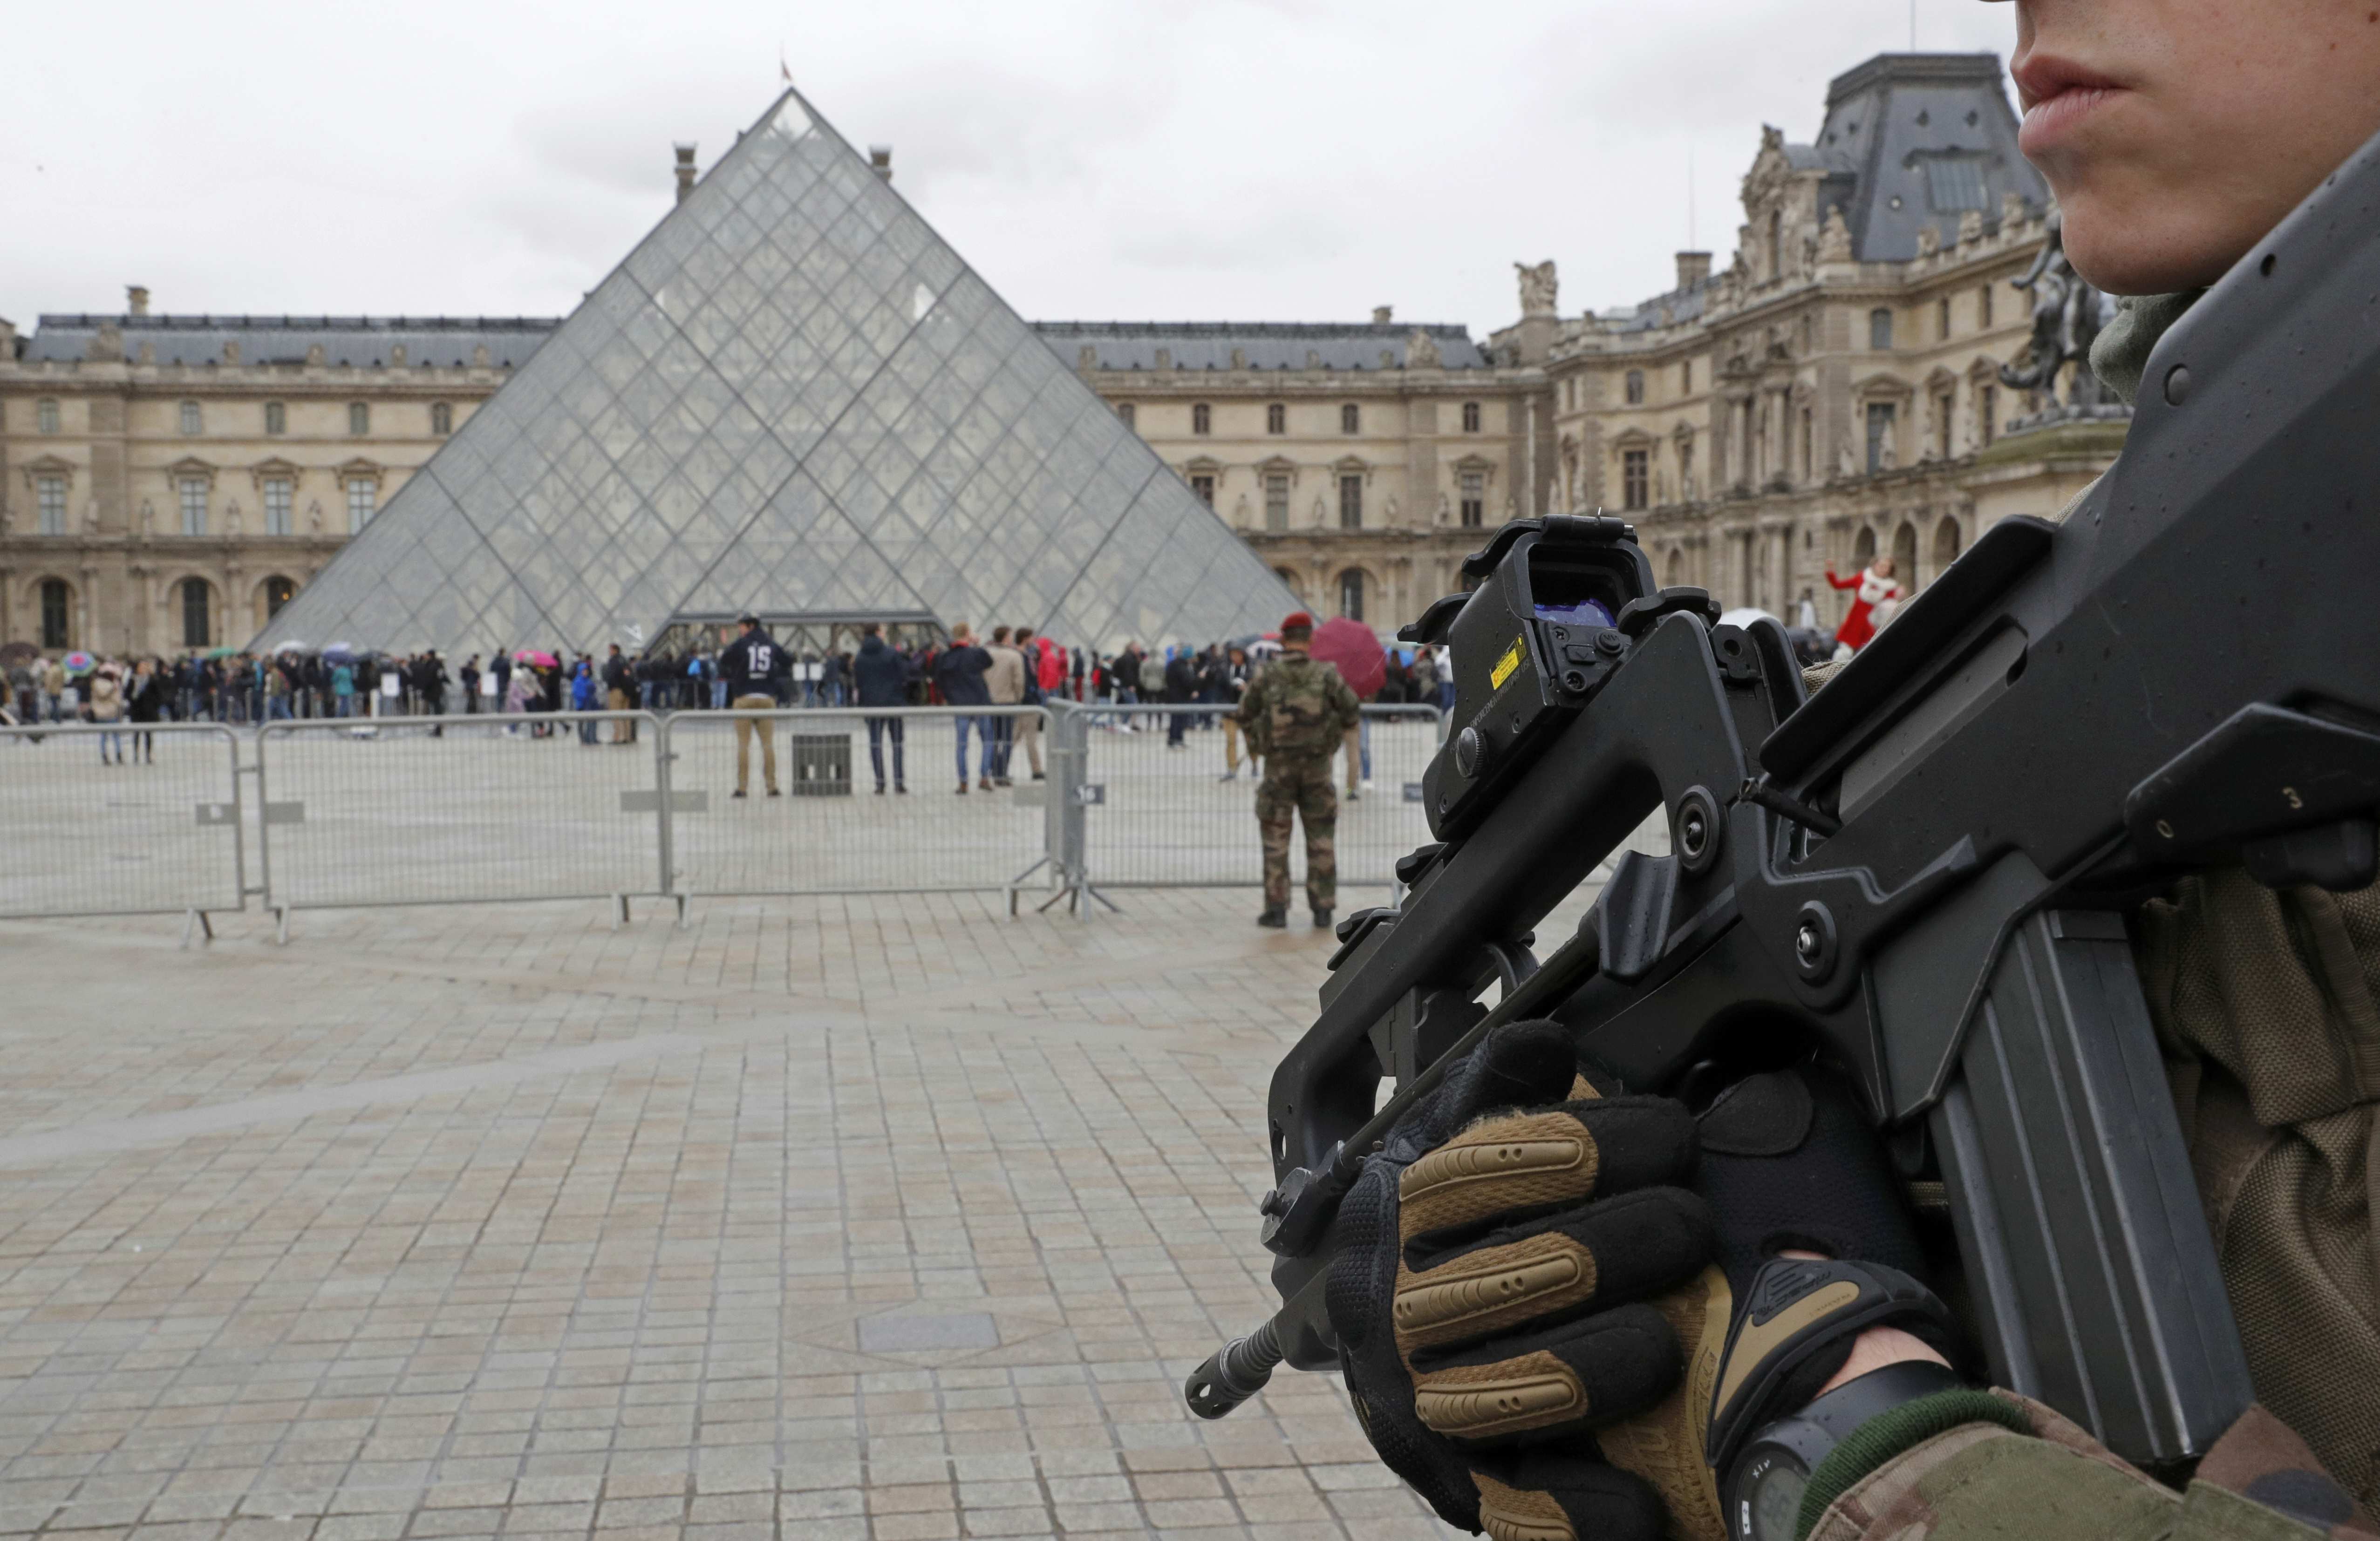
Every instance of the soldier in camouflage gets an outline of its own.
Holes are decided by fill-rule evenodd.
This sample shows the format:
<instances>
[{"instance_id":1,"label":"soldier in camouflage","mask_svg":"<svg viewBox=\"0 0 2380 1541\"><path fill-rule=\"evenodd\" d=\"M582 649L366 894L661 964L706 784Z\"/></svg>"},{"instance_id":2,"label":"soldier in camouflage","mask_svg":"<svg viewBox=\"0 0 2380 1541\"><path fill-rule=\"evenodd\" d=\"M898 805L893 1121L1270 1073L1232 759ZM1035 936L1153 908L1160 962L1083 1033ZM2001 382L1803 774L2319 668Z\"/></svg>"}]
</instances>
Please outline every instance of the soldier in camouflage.
<instances>
[{"instance_id":1,"label":"soldier in camouflage","mask_svg":"<svg viewBox=\"0 0 2380 1541\"><path fill-rule=\"evenodd\" d=\"M1266 907L1257 923L1270 928L1285 927L1290 893L1288 856L1293 815L1304 821L1306 843L1306 889L1316 928L1328 928L1335 901L1335 823L1338 805L1330 776L1331 759L1346 731L1360 719L1360 704L1334 665L1314 660L1307 650L1314 623L1309 613L1295 612L1281 625L1282 653L1257 675L1243 697L1235 717L1265 768L1255 803L1262 838Z\"/></svg>"}]
</instances>

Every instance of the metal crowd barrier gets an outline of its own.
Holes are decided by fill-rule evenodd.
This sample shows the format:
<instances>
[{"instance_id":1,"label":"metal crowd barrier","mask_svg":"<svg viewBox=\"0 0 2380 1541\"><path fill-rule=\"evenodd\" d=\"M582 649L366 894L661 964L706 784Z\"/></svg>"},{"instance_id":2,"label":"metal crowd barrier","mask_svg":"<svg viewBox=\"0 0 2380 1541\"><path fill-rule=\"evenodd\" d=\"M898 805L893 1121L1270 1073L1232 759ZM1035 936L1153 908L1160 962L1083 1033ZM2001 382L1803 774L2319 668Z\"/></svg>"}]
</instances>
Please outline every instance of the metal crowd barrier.
<instances>
[{"instance_id":1,"label":"metal crowd barrier","mask_svg":"<svg viewBox=\"0 0 2380 1541\"><path fill-rule=\"evenodd\" d=\"M665 827L658 779L660 723L650 712L323 719L268 723L256 734L264 902L283 916L297 908L613 897L666 892Z\"/></svg>"},{"instance_id":2,"label":"metal crowd barrier","mask_svg":"<svg viewBox=\"0 0 2380 1541\"><path fill-rule=\"evenodd\" d=\"M1154 705L1069 707L1065 711L1071 783L1063 794L1079 817L1062 866L1071 881L1096 891L1134 887L1259 886L1263 863L1254 805L1260 773L1228 705ZM1333 754L1330 775L1340 801L1335 837L1338 882L1343 886L1393 886L1395 861L1431 838L1421 798L1421 778L1440 740L1443 714L1430 706L1366 706L1353 745ZM1291 868L1293 884L1305 880L1303 830L1292 836Z\"/></svg>"},{"instance_id":3,"label":"metal crowd barrier","mask_svg":"<svg viewBox=\"0 0 2380 1541\"><path fill-rule=\"evenodd\" d=\"M16 917L184 913L200 926L209 911L241 909L246 883L237 735L222 724L0 725L0 916ZM103 762L103 752L125 763Z\"/></svg>"},{"instance_id":4,"label":"metal crowd barrier","mask_svg":"<svg viewBox=\"0 0 2380 1541\"><path fill-rule=\"evenodd\" d=\"M1011 893L1049 863L1052 783L1034 780L1035 758L1049 763L1050 714L1037 707L828 708L674 712L665 719L664 749L670 790L671 892L682 896L1004 890Z\"/></svg>"},{"instance_id":5,"label":"metal crowd barrier","mask_svg":"<svg viewBox=\"0 0 2380 1541\"><path fill-rule=\"evenodd\" d=\"M664 897L683 910L688 896L1003 891L1013 915L1029 887L1082 908L1102 888L1259 885L1262 855L1253 812L1258 770L1225 705L1087 706L1057 700L1045 707L578 712L285 720L246 733L218 724L0 728L0 820L11 841L0 871L0 916L188 912L195 924L255 894L282 918L305 908L592 898ZM1428 838L1419 783L1444 728L1433 707L1366 707L1355 758L1334 756L1339 882L1358 888L1393 885L1393 862ZM98 745L146 731L155 763L101 768ZM1303 881L1303 840L1292 844L1293 880ZM255 761L242 767L239 742L252 735Z\"/></svg>"}]
</instances>

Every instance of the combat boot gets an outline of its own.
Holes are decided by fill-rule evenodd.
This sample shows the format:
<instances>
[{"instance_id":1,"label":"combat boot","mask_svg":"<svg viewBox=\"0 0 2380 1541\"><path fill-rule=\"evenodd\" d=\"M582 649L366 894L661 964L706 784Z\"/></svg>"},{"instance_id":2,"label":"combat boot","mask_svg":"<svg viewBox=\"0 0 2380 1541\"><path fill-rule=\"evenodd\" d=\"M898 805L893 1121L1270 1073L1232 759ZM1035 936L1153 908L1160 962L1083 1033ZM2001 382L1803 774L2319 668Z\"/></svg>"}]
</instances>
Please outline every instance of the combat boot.
<instances>
[{"instance_id":1,"label":"combat boot","mask_svg":"<svg viewBox=\"0 0 2380 1541\"><path fill-rule=\"evenodd\" d=\"M1313 925L1316 929L1331 929L1333 911L1329 906L1314 909L1312 915Z\"/></svg>"},{"instance_id":2,"label":"combat boot","mask_svg":"<svg viewBox=\"0 0 2380 1541\"><path fill-rule=\"evenodd\" d=\"M1257 924L1261 927L1275 928L1285 928L1287 912L1285 904L1281 906L1268 906L1257 918Z\"/></svg>"}]
</instances>

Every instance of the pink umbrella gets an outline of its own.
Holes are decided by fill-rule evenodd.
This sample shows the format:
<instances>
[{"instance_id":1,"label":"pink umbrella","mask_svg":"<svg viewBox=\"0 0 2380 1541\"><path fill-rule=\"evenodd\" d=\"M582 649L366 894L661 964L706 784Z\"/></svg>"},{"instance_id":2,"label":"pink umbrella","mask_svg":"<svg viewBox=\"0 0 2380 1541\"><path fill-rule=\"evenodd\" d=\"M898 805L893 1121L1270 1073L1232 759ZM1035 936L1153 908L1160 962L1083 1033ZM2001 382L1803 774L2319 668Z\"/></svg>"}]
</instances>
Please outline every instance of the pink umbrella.
<instances>
[{"instance_id":1,"label":"pink umbrella","mask_svg":"<svg viewBox=\"0 0 2380 1541\"><path fill-rule=\"evenodd\" d=\"M1310 650L1313 658L1332 663L1359 698L1368 700L1380 689L1385 680L1385 652L1376 634L1364 624L1342 617L1324 622L1313 635Z\"/></svg>"},{"instance_id":2,"label":"pink umbrella","mask_svg":"<svg viewBox=\"0 0 2380 1541\"><path fill-rule=\"evenodd\" d=\"M514 657L516 661L524 661L541 667L557 667L559 661L553 654L537 649L524 649L516 651Z\"/></svg>"}]
</instances>

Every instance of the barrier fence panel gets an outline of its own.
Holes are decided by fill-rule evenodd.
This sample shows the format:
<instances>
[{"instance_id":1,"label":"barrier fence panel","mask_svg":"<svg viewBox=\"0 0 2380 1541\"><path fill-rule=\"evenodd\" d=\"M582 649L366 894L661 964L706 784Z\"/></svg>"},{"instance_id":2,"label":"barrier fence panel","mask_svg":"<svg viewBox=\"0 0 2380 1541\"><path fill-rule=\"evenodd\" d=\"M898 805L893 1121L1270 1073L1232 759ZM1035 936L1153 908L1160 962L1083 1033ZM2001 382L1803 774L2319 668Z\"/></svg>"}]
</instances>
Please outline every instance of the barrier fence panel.
<instances>
[{"instance_id":1,"label":"barrier fence panel","mask_svg":"<svg viewBox=\"0 0 2380 1541\"><path fill-rule=\"evenodd\" d=\"M1080 708L1074 726L1085 742L1081 789L1073 795L1083 808L1081 864L1096 889L1155 886L1261 886L1262 856L1254 805L1258 776L1227 704ZM1419 791L1422 776L1439 742L1440 713L1428 706L1366 706L1353 764L1344 747L1331 760L1340 802L1335 838L1338 881L1343 886L1390 886L1395 861L1430 839ZM1304 882L1303 830L1292 834L1291 869L1293 882Z\"/></svg>"},{"instance_id":2,"label":"barrier fence panel","mask_svg":"<svg viewBox=\"0 0 2380 1541\"><path fill-rule=\"evenodd\" d=\"M662 892L660 723L650 713L582 713L286 722L269 724L258 733L262 868L268 904L275 908L596 897Z\"/></svg>"},{"instance_id":3,"label":"barrier fence panel","mask_svg":"<svg viewBox=\"0 0 2380 1541\"><path fill-rule=\"evenodd\" d=\"M237 737L217 724L127 724L117 728L92 726L0 727L0 917L234 910L242 909L245 880Z\"/></svg>"},{"instance_id":4,"label":"barrier fence panel","mask_svg":"<svg viewBox=\"0 0 2380 1541\"><path fill-rule=\"evenodd\" d=\"M1050 847L1054 782L1032 780L1036 750L1047 765L1053 747L1049 714L1038 708L806 709L675 712L666 719L674 892L688 895L1004 890L1043 867ZM769 796L771 752L779 796ZM963 746L966 757L963 796L958 757ZM983 787L1004 773L1014 785Z\"/></svg>"}]
</instances>

